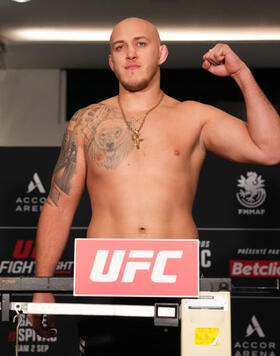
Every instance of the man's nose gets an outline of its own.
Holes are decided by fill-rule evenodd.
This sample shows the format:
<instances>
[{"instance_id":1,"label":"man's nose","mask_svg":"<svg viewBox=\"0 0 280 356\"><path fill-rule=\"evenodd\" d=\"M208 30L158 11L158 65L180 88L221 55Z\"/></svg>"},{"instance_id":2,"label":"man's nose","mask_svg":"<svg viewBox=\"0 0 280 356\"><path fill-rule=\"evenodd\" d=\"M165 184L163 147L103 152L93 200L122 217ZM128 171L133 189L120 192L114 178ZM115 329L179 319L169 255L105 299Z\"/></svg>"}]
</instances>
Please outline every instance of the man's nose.
<instances>
[{"instance_id":1,"label":"man's nose","mask_svg":"<svg viewBox=\"0 0 280 356\"><path fill-rule=\"evenodd\" d=\"M137 56L135 47L133 46L128 46L127 49L127 59L131 60L135 60Z\"/></svg>"}]
</instances>

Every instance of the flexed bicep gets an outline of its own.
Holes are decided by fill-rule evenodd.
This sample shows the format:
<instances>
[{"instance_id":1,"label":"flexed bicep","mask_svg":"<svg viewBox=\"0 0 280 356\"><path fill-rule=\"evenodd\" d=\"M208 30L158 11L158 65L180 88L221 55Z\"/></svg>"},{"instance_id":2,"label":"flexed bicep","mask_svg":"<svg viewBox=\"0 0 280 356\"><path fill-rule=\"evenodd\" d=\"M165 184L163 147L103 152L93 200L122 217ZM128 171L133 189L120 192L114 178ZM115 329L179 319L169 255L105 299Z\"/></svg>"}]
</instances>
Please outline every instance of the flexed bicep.
<instances>
[{"instance_id":1,"label":"flexed bicep","mask_svg":"<svg viewBox=\"0 0 280 356\"><path fill-rule=\"evenodd\" d=\"M204 104L201 111L207 118L201 133L202 139L206 149L222 157L236 162L256 164L268 164L267 157L265 153L254 141L250 135L247 123L216 108Z\"/></svg>"}]
</instances>

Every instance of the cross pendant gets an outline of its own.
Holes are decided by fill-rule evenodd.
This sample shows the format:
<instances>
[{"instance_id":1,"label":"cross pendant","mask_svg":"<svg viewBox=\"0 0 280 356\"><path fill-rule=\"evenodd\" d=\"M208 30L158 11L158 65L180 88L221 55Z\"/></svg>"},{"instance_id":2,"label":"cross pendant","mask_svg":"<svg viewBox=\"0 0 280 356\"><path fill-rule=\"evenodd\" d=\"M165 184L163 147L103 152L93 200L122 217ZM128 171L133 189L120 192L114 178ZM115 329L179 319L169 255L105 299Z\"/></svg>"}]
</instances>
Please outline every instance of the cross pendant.
<instances>
[{"instance_id":1,"label":"cross pendant","mask_svg":"<svg viewBox=\"0 0 280 356\"><path fill-rule=\"evenodd\" d=\"M135 130L132 136L132 138L137 149L140 149L140 142L141 142L144 140L140 138L140 133L136 130Z\"/></svg>"}]
</instances>

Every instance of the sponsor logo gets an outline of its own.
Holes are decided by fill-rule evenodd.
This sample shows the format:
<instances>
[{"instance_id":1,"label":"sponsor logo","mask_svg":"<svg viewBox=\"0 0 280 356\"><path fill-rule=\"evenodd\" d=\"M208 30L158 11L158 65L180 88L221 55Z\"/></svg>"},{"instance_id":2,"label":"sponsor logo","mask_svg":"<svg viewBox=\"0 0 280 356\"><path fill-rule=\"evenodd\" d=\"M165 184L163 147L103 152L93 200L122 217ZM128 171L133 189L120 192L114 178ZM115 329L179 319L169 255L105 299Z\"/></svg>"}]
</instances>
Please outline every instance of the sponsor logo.
<instances>
[{"instance_id":1,"label":"sponsor logo","mask_svg":"<svg viewBox=\"0 0 280 356\"><path fill-rule=\"evenodd\" d=\"M210 268L212 265L212 259L211 261L212 254L210 248L210 240L200 240L199 245L200 243L200 267L203 268Z\"/></svg>"},{"instance_id":2,"label":"sponsor logo","mask_svg":"<svg viewBox=\"0 0 280 356\"><path fill-rule=\"evenodd\" d=\"M13 253L13 258L18 259L24 259L31 258L35 258L35 247L34 240L17 240L16 243Z\"/></svg>"},{"instance_id":3,"label":"sponsor logo","mask_svg":"<svg viewBox=\"0 0 280 356\"><path fill-rule=\"evenodd\" d=\"M169 259L181 259L183 254L183 250L173 251L158 251L153 267L152 266L151 261L156 251L148 250L133 250L129 251L123 250L117 250L113 251L110 265L105 274L104 269L109 254L109 250L97 250L90 275L90 280L94 282L114 282L118 280L122 283L130 283L134 282L137 270L151 270L150 278L153 283L176 283L177 275L168 275L163 273ZM146 261L128 261L133 258L138 259L146 259ZM121 269L124 264L123 274L121 278L119 278ZM125 261L125 255L129 258Z\"/></svg>"},{"instance_id":4,"label":"sponsor logo","mask_svg":"<svg viewBox=\"0 0 280 356\"><path fill-rule=\"evenodd\" d=\"M39 177L39 175L35 172L33 176L33 180L31 180L28 186L27 192L28 194L30 193L36 189L38 189L41 194L46 193L46 191Z\"/></svg>"},{"instance_id":5,"label":"sponsor logo","mask_svg":"<svg viewBox=\"0 0 280 356\"><path fill-rule=\"evenodd\" d=\"M15 212L21 212L25 213L25 212L29 213L32 212L36 213L41 211L45 202L46 198L46 191L42 182L37 172L36 171L33 175L32 179L30 181L27 186L26 195L17 197L15 202L16 206L15 208Z\"/></svg>"},{"instance_id":6,"label":"sponsor logo","mask_svg":"<svg viewBox=\"0 0 280 356\"><path fill-rule=\"evenodd\" d=\"M265 209L255 209L261 206L264 202L267 196L265 188L265 181L262 177L255 172L248 171L245 178L242 174L237 182L238 182L237 186L241 189L236 193L236 198L241 205L247 209L238 209L238 215L262 215L265 213Z\"/></svg>"},{"instance_id":7,"label":"sponsor logo","mask_svg":"<svg viewBox=\"0 0 280 356\"><path fill-rule=\"evenodd\" d=\"M280 261L262 260L230 260L230 276L235 277L262 277L260 278L267 277L280 277Z\"/></svg>"},{"instance_id":8,"label":"sponsor logo","mask_svg":"<svg viewBox=\"0 0 280 356\"><path fill-rule=\"evenodd\" d=\"M250 341L246 340L246 341L241 340L234 343L233 348L233 356L278 356L277 350L278 348L276 342L272 341Z\"/></svg>"},{"instance_id":9,"label":"sponsor logo","mask_svg":"<svg viewBox=\"0 0 280 356\"><path fill-rule=\"evenodd\" d=\"M74 290L74 295L106 295L169 296L198 296L198 279L199 261L198 240L174 240L176 239L153 240L120 239L75 239L75 257Z\"/></svg>"},{"instance_id":10,"label":"sponsor logo","mask_svg":"<svg viewBox=\"0 0 280 356\"><path fill-rule=\"evenodd\" d=\"M35 269L35 244L34 240L17 240L13 252L13 260L0 260L0 275L34 275ZM62 274L66 275L72 274L73 267L74 263L73 261L59 261L56 268L55 274Z\"/></svg>"},{"instance_id":11,"label":"sponsor logo","mask_svg":"<svg viewBox=\"0 0 280 356\"><path fill-rule=\"evenodd\" d=\"M26 261L28 260L23 261L19 260L15 261L7 260L2 260L0 263L0 276L1 274L10 275L34 275L35 265L35 261Z\"/></svg>"},{"instance_id":12,"label":"sponsor logo","mask_svg":"<svg viewBox=\"0 0 280 356\"><path fill-rule=\"evenodd\" d=\"M260 338L265 338L265 335L255 315L253 315L249 324L247 328L245 337L251 336L252 334L256 332Z\"/></svg>"},{"instance_id":13,"label":"sponsor logo","mask_svg":"<svg viewBox=\"0 0 280 356\"><path fill-rule=\"evenodd\" d=\"M271 340L267 340L264 330L261 324L255 315L252 316L244 333L244 339L236 341L233 345L233 356L274 356L278 355L277 350L278 350L277 343Z\"/></svg>"}]
</instances>

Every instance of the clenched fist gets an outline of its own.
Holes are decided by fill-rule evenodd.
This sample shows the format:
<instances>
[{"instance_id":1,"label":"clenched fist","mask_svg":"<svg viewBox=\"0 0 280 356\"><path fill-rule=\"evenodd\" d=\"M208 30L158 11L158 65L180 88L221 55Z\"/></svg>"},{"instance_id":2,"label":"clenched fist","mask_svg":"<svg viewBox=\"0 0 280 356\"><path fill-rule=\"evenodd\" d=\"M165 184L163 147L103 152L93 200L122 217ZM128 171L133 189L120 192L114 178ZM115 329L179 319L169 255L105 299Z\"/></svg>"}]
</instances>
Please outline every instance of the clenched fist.
<instances>
[{"instance_id":1,"label":"clenched fist","mask_svg":"<svg viewBox=\"0 0 280 356\"><path fill-rule=\"evenodd\" d=\"M202 67L206 70L215 75L220 76L233 76L241 71L246 68L246 64L237 56L227 44L222 44L217 44L205 54L204 53Z\"/></svg>"}]
</instances>

